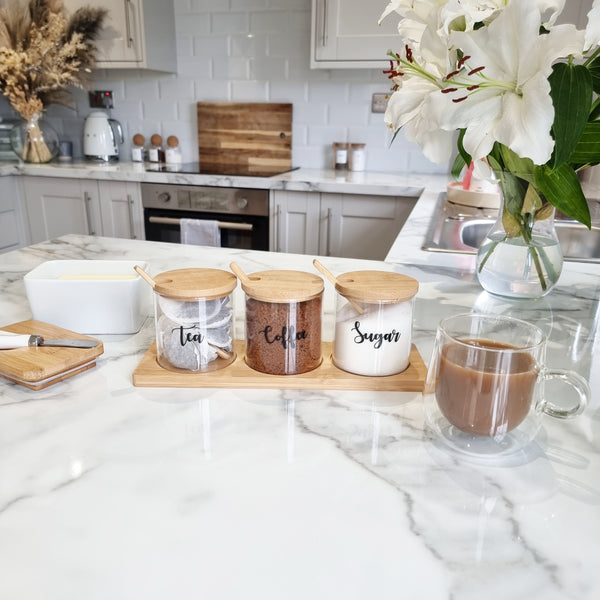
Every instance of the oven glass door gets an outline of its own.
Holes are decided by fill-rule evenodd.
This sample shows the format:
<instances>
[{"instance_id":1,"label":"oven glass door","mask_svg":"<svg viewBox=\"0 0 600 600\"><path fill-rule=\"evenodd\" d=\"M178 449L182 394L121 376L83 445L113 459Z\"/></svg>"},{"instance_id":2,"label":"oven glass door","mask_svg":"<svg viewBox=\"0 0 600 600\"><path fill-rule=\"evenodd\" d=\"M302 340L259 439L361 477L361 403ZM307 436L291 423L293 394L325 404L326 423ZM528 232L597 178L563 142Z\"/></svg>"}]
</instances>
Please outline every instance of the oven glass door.
<instances>
[{"instance_id":1,"label":"oven glass door","mask_svg":"<svg viewBox=\"0 0 600 600\"><path fill-rule=\"evenodd\" d=\"M206 213L177 210L169 210L153 208L144 208L144 216L145 234L147 240L177 243L181 242L179 219L184 218L215 220L219 221L222 225L220 229L222 247L241 249L264 250L269 250L268 235L268 216L253 216L222 213ZM234 227L228 227L227 223L234 224ZM244 227L235 227L239 224Z\"/></svg>"}]
</instances>

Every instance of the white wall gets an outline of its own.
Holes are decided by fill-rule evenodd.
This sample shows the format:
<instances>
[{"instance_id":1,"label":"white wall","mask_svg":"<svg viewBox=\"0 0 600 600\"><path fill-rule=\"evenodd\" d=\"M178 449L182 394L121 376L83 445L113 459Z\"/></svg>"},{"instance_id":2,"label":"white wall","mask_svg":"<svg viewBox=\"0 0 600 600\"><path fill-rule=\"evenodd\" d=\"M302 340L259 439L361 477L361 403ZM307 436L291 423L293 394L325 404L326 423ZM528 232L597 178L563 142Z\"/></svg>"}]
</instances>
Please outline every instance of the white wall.
<instances>
[{"instance_id":1,"label":"white wall","mask_svg":"<svg viewBox=\"0 0 600 600\"><path fill-rule=\"evenodd\" d=\"M196 101L260 101L293 103L293 162L295 166L314 168L330 167L331 161L331 143L338 141L367 143L367 169L373 171L402 172L447 172L448 165L434 165L424 158L418 147L407 142L399 135L390 148L390 135L383 122L383 115L370 113L371 94L389 92L389 80L380 70L370 69L310 70L309 65L310 21L310 0L175 0L178 65L178 75L138 70L100 70L94 74L94 88L113 90L115 106L110 115L122 123L127 142L121 147L122 160L130 160L130 139L138 131L148 138L157 131L165 138L172 134L179 136L185 161L197 160L197 126L195 108ZM76 154L80 154L83 119L90 111L86 93L75 89L76 111L54 106L48 108L47 115L62 137L73 141ZM2 98L0 114L10 113L6 100ZM380 2L383 11L388 0L364 0Z\"/></svg>"}]
</instances>

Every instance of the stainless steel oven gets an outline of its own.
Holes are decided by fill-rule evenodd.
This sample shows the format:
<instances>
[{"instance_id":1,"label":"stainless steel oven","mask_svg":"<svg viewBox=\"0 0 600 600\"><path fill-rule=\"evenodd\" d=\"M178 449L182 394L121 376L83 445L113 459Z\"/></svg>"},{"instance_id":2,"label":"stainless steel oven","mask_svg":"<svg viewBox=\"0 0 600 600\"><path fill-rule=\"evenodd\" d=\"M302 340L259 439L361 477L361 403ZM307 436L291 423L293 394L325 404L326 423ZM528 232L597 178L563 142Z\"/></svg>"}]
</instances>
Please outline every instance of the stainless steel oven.
<instances>
[{"instance_id":1,"label":"stainless steel oven","mask_svg":"<svg viewBox=\"0 0 600 600\"><path fill-rule=\"evenodd\" d=\"M180 218L188 218L218 221L221 235L221 246L231 248L265 250L269 249L269 190L167 184L141 183L144 218L146 240L180 243Z\"/></svg>"}]
</instances>

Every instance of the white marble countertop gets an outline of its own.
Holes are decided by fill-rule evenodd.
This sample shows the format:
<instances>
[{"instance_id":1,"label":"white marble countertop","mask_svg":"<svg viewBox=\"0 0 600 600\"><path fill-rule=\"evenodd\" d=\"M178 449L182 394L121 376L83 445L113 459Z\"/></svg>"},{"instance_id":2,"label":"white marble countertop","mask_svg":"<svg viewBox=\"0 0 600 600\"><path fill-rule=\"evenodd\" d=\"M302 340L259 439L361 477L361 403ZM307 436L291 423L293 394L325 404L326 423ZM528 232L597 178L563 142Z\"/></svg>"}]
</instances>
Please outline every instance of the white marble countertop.
<instances>
[{"instance_id":1,"label":"white marble countertop","mask_svg":"<svg viewBox=\"0 0 600 600\"><path fill-rule=\"evenodd\" d=\"M0 175L25 175L89 179L181 184L229 187L344 193L418 196L425 188L443 185L448 178L444 175L399 174L389 173L326 170L300 168L272 177L255 177L216 175L198 175L173 172L163 172L145 171L149 163L120 162L104 164L82 161L64 162L55 162L46 164L10 163L0 163Z\"/></svg>"},{"instance_id":2,"label":"white marble countertop","mask_svg":"<svg viewBox=\"0 0 600 600\"><path fill-rule=\"evenodd\" d=\"M449 454L424 432L421 396L416 393L144 388L132 386L132 374L154 337L154 322L150 317L137 335L102 337L106 349L94 369L36 393L0 379L0 597L23 600L204 598L277 600L395 598L434 600L564 600L596 600L600 595L597 549L600 536L600 403L599 266L567 263L558 286L548 298L532 302L498 301L484 294L473 276L473 257L420 252L428 205L435 201L439 187L426 190L384 263L323 257L322 262L335 273L365 268L393 269L415 277L421 283L415 306L413 341L428 362L435 328L441 317L470 309L514 314L537 323L550 335L548 365L574 368L592 382L593 402L578 419L558 422L548 417L535 441L512 463L476 463ZM0 255L0 326L30 318L22 276L45 259L108 258L147 260L151 274L175 268L205 266L227 269L233 259L247 272L273 268L294 268L313 272L312 256L218 249L67 235L59 239ZM333 291L326 281L324 339L332 337Z\"/></svg>"}]
</instances>

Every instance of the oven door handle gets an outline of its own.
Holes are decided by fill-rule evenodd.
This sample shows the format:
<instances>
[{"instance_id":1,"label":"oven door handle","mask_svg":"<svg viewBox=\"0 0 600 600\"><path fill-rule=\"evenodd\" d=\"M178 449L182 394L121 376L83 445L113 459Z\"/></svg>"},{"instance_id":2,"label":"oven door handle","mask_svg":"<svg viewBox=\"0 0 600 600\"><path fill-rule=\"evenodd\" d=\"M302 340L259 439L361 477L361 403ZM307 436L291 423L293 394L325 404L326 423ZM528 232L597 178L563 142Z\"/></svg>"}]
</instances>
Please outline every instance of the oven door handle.
<instances>
[{"instance_id":1,"label":"oven door handle","mask_svg":"<svg viewBox=\"0 0 600 600\"><path fill-rule=\"evenodd\" d=\"M248 223L240 223L232 222L218 221L218 225L219 229L227 229L247 231L253 231L253 225ZM177 218L165 217L149 216L149 222L155 224L176 225L180 225L181 219Z\"/></svg>"}]
</instances>

